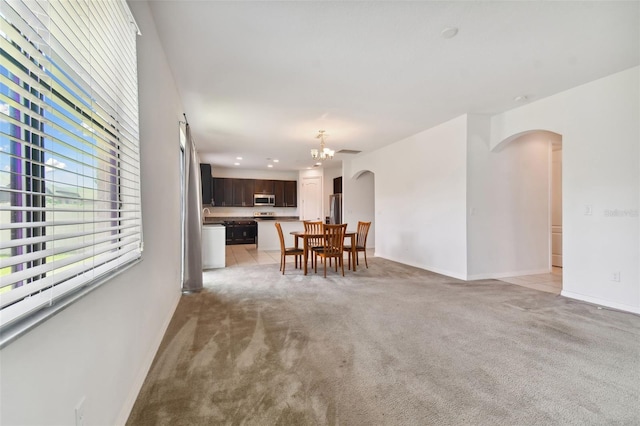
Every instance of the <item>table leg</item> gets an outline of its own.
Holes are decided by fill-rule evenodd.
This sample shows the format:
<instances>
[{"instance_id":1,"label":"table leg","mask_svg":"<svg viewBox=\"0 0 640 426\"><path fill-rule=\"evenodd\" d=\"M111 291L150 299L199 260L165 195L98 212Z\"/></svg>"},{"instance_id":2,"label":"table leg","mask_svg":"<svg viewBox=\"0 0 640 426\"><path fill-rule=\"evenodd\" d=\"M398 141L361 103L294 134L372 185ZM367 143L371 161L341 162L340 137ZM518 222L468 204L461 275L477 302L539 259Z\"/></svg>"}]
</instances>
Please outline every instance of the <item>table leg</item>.
<instances>
[{"instance_id":1,"label":"table leg","mask_svg":"<svg viewBox=\"0 0 640 426\"><path fill-rule=\"evenodd\" d=\"M351 254L352 258L353 270L355 273L356 269L356 256L357 252L356 247L356 234L352 235L351 236L351 249L352 253Z\"/></svg>"},{"instance_id":2,"label":"table leg","mask_svg":"<svg viewBox=\"0 0 640 426\"><path fill-rule=\"evenodd\" d=\"M304 235L303 240L303 244L304 264L304 275L307 275L308 267L308 237Z\"/></svg>"},{"instance_id":3,"label":"table leg","mask_svg":"<svg viewBox=\"0 0 640 426\"><path fill-rule=\"evenodd\" d=\"M294 246L296 249L299 248L299 238L301 238L302 237L298 235L294 235ZM301 257L300 262L302 262L302 258ZM302 268L302 265L300 265L300 268ZM296 259L297 261L297 256Z\"/></svg>"}]
</instances>

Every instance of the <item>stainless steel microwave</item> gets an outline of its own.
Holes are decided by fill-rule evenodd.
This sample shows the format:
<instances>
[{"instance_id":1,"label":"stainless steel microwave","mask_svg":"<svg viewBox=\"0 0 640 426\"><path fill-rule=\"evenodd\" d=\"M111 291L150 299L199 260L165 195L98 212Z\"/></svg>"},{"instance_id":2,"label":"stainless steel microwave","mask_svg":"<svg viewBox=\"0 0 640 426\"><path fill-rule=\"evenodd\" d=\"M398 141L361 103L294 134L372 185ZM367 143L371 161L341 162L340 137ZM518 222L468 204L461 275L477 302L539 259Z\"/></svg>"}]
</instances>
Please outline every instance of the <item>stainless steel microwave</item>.
<instances>
[{"instance_id":1,"label":"stainless steel microwave","mask_svg":"<svg viewBox=\"0 0 640 426\"><path fill-rule=\"evenodd\" d=\"M254 194L254 206L275 206L275 195L271 194Z\"/></svg>"}]
</instances>

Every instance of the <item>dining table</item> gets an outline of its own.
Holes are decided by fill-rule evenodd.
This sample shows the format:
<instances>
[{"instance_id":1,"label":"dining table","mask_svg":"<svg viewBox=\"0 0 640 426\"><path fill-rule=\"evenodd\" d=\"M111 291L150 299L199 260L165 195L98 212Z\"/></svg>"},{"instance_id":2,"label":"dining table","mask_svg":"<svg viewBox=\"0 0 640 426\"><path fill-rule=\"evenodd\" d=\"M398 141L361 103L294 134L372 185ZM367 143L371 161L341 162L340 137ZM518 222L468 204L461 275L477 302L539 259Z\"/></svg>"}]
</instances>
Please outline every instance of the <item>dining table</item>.
<instances>
[{"instance_id":1,"label":"dining table","mask_svg":"<svg viewBox=\"0 0 640 426\"><path fill-rule=\"evenodd\" d=\"M299 248L299 239L303 240L304 271L304 275L307 275L308 269L309 239L318 238L324 238L324 233L317 233L301 231L293 231L289 233L295 237L295 241L294 243L296 248ZM356 243L357 231L350 231L346 230L344 238L351 237L351 254L353 261L352 263L354 272L356 271L356 261L355 263L356 255Z\"/></svg>"}]
</instances>

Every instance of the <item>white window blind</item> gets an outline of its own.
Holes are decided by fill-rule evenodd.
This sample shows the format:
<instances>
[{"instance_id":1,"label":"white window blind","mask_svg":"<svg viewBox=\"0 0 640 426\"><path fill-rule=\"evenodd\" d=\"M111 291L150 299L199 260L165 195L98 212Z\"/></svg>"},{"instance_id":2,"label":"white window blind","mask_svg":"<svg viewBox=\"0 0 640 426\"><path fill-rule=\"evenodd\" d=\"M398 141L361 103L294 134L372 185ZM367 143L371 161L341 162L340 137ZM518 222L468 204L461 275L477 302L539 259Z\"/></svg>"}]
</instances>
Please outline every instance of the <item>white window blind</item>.
<instances>
[{"instance_id":1,"label":"white window blind","mask_svg":"<svg viewBox=\"0 0 640 426\"><path fill-rule=\"evenodd\" d=\"M140 191L136 43L137 29L125 1L39 0L0 0L0 331L3 335L0 344L26 320L46 311L119 271L141 256L142 236Z\"/></svg>"}]
</instances>

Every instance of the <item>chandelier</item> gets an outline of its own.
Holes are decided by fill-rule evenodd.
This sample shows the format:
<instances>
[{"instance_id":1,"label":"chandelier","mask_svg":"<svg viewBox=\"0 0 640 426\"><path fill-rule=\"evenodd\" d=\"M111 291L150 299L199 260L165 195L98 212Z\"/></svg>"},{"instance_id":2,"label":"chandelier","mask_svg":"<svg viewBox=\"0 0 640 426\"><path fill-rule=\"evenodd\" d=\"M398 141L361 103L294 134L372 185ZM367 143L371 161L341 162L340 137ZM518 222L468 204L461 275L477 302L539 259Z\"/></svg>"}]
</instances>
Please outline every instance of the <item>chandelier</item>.
<instances>
[{"instance_id":1,"label":"chandelier","mask_svg":"<svg viewBox=\"0 0 640 426\"><path fill-rule=\"evenodd\" d=\"M319 130L319 134L315 137L320 140L320 149L311 149L311 155L313 159L323 161L323 160L332 159L335 153L335 151L325 147L325 130Z\"/></svg>"}]
</instances>

